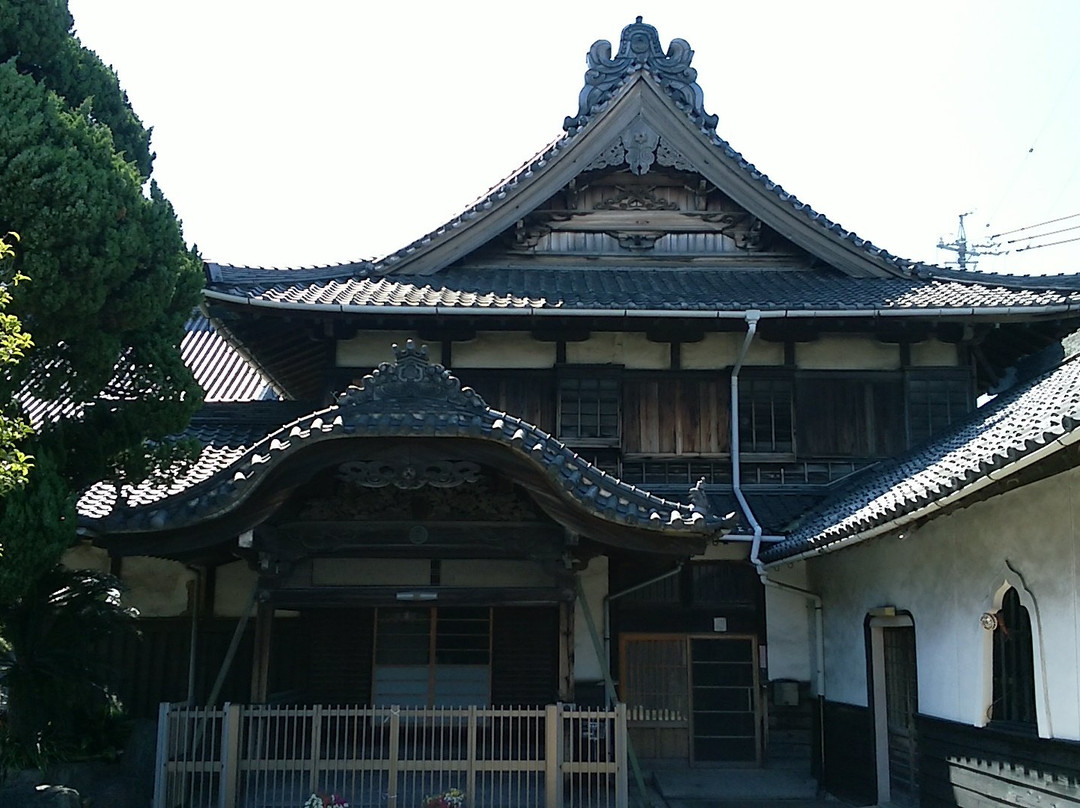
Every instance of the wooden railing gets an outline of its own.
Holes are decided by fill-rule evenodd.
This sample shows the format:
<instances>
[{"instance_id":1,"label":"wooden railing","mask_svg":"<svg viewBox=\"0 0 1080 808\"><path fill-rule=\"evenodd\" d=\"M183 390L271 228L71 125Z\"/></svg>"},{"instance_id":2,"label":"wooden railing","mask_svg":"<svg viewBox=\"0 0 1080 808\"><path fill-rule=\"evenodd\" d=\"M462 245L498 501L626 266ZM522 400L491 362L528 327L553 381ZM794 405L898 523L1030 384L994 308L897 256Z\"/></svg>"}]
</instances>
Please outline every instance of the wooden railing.
<instances>
[{"instance_id":1,"label":"wooden railing","mask_svg":"<svg viewBox=\"0 0 1080 808\"><path fill-rule=\"evenodd\" d=\"M421 808L426 797L456 789L464 792L466 808L625 808L628 804L626 753L626 708L620 704L613 710L578 709L563 704L542 708L431 708L228 705L221 709L160 705L154 808L301 808L312 793L334 794L354 808Z\"/></svg>"}]
</instances>

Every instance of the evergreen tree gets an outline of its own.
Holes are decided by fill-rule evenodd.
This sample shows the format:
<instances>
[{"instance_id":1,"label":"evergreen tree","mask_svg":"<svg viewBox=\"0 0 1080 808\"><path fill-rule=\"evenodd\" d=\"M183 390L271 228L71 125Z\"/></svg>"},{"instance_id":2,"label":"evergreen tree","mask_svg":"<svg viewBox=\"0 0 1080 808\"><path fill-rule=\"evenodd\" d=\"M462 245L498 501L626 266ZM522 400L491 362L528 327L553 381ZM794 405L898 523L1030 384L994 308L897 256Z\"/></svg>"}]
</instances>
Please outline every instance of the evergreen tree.
<instances>
[{"instance_id":1,"label":"evergreen tree","mask_svg":"<svg viewBox=\"0 0 1080 808\"><path fill-rule=\"evenodd\" d=\"M60 555L75 539L74 498L89 483L136 467L143 446L182 429L199 403L199 389L179 356L183 324L197 302L202 279L199 257L186 247L174 211L150 178L153 160L148 131L133 112L114 72L72 34L73 22L65 0L0 0L0 232L17 231L23 240L14 268L31 280L13 289L10 310L34 336L35 348L2 379L4 400L55 401L27 449L36 459L29 483L0 501L0 604L14 602L31 582L53 568Z\"/></svg>"}]
</instances>

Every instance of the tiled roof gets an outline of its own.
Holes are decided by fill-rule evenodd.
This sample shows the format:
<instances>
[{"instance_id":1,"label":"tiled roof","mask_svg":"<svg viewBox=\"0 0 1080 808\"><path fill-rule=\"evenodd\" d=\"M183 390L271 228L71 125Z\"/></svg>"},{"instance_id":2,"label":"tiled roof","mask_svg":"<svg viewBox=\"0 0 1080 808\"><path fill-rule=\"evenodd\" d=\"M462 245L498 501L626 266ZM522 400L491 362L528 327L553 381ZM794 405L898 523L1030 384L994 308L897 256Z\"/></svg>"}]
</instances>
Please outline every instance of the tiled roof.
<instances>
[{"instance_id":1,"label":"tiled roof","mask_svg":"<svg viewBox=\"0 0 1080 808\"><path fill-rule=\"evenodd\" d=\"M215 265L218 282L211 284L211 292L272 305L338 307L435 308L448 311L545 310L572 312L576 310L629 310L738 311L755 308L765 311L852 311L949 309L961 314L972 308L1080 308L1080 283L1076 278L1046 279L1043 286L1035 286L1028 277L1015 285L1007 275L984 279L971 272L962 280L931 277L893 278L854 278L829 270L680 267L676 268L604 267L455 267L421 279L363 273L313 281L278 270L260 270Z\"/></svg>"},{"instance_id":2,"label":"tiled roof","mask_svg":"<svg viewBox=\"0 0 1080 808\"><path fill-rule=\"evenodd\" d=\"M1002 394L975 412L967 421L921 448L886 463L867 476L863 476L807 514L786 541L770 548L762 557L767 564L814 550L825 550L914 513L933 503L939 503L971 485L986 483L993 473L1049 447L1060 438L1069 441L1080 435L1072 433L1080 427L1080 357L1074 357L1030 383Z\"/></svg>"},{"instance_id":3,"label":"tiled roof","mask_svg":"<svg viewBox=\"0 0 1080 808\"><path fill-rule=\"evenodd\" d=\"M136 532L185 527L227 511L253 491L282 460L319 442L350 437L455 437L498 443L543 471L555 489L582 508L606 520L640 529L693 536L711 536L729 528L724 518L711 512L701 492L692 492L692 506L666 500L618 480L595 467L547 433L512 416L490 409L472 389L460 387L460 382L439 365L427 362L426 349L417 349L410 341L393 364L384 363L358 387L351 387L335 405L299 419L248 447L207 447L193 468L167 484L146 483L117 492L115 486L100 484L89 490L78 503L83 527L105 532Z\"/></svg>"},{"instance_id":4,"label":"tiled roof","mask_svg":"<svg viewBox=\"0 0 1080 808\"><path fill-rule=\"evenodd\" d=\"M185 333L181 345L181 354L184 362L192 372L203 391L205 402L248 401L276 398L277 394L260 372L217 332L209 320L201 312L197 312L185 323Z\"/></svg>"},{"instance_id":5,"label":"tiled roof","mask_svg":"<svg viewBox=\"0 0 1080 808\"><path fill-rule=\"evenodd\" d=\"M406 307L437 307L448 312L539 311L678 309L693 310L797 309L848 310L936 308L1067 306L1080 302L1080 277L1023 278L933 267L898 257L847 230L793 196L747 160L716 132L716 117L705 112L689 43L676 38L665 52L655 28L638 19L623 30L618 54L612 58L610 42L597 41L588 52L589 65L576 116L566 119L564 135L550 143L447 223L377 261L288 270L208 264L208 285L211 295L273 305L304 307L376 306L398 311ZM652 82L701 135L721 163L772 204L793 211L809 228L846 247L888 277L849 277L839 272L771 271L731 268L685 268L581 266L577 268L443 267L437 273L409 281L407 265L412 258L446 241L540 180L552 164L590 129L590 124L641 79Z\"/></svg>"},{"instance_id":6,"label":"tiled roof","mask_svg":"<svg viewBox=\"0 0 1080 808\"><path fill-rule=\"evenodd\" d=\"M135 508L151 504L187 490L227 468L253 446L280 427L282 422L291 420L299 414L296 402L266 400L237 402L229 404L209 403L198 413L180 438L197 440L202 447L197 457L187 464L182 464L166 473L153 476L137 484L119 484L112 482L99 482L83 492L77 504L77 511L81 518L92 520L105 518L118 507Z\"/></svg>"}]
</instances>

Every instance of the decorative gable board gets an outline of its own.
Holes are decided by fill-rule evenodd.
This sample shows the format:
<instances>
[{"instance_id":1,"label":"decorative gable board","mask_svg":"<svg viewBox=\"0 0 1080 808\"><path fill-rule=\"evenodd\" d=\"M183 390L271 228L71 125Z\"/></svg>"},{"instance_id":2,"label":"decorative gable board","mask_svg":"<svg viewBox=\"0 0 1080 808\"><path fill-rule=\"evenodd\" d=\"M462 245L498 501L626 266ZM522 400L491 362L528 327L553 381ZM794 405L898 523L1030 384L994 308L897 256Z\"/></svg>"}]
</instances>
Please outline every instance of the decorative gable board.
<instances>
[{"instance_id":1,"label":"decorative gable board","mask_svg":"<svg viewBox=\"0 0 1080 808\"><path fill-rule=\"evenodd\" d=\"M690 248L724 255L763 249L798 258L811 257L855 277L902 275L899 268L817 222L797 200L782 192L748 164L695 115L683 110L665 89L653 63L630 71L619 88L587 117L569 120L582 122L474 208L442 230L383 261L382 268L393 274L432 274L513 233L511 245L519 250L538 248L546 235L546 246L600 251L657 249L671 251ZM655 28L638 24L655 38Z\"/></svg>"}]
</instances>

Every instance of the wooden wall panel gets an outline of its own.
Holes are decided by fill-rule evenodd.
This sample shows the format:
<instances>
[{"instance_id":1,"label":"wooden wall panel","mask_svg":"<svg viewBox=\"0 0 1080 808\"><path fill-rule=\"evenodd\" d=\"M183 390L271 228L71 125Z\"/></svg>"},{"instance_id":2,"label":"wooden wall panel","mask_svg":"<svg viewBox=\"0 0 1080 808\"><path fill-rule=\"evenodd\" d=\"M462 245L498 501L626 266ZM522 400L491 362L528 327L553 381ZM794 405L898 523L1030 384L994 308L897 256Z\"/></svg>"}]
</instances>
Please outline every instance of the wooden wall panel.
<instances>
[{"instance_id":1,"label":"wooden wall panel","mask_svg":"<svg viewBox=\"0 0 1080 808\"><path fill-rule=\"evenodd\" d=\"M623 387L623 450L629 454L663 455L686 454L721 454L729 452L729 388L727 379L661 378L625 379Z\"/></svg>"},{"instance_id":2,"label":"wooden wall panel","mask_svg":"<svg viewBox=\"0 0 1080 808\"><path fill-rule=\"evenodd\" d=\"M557 606L495 608L493 617L492 638L491 702L493 706L538 706L555 703L558 699L559 659L559 614Z\"/></svg>"},{"instance_id":3,"label":"wooden wall panel","mask_svg":"<svg viewBox=\"0 0 1080 808\"><path fill-rule=\"evenodd\" d=\"M308 681L304 700L311 703L338 704L369 704L371 697L374 639L374 608L340 608L336 609L308 609L300 617L302 631L308 637L312 652L306 655L309 662Z\"/></svg>"},{"instance_id":4,"label":"wooden wall panel","mask_svg":"<svg viewBox=\"0 0 1080 808\"><path fill-rule=\"evenodd\" d=\"M824 788L841 799L856 805L873 805L876 801L877 791L874 736L872 715L869 708L828 701L824 704L824 732L825 758Z\"/></svg>"},{"instance_id":5,"label":"wooden wall panel","mask_svg":"<svg viewBox=\"0 0 1080 808\"><path fill-rule=\"evenodd\" d=\"M956 806L960 808L989 808L993 806L1038 805L1080 808L1080 742L1046 739L1002 731L991 727L978 728L920 715L915 718L919 742L921 783L920 804L925 808Z\"/></svg>"},{"instance_id":6,"label":"wooden wall panel","mask_svg":"<svg viewBox=\"0 0 1080 808\"><path fill-rule=\"evenodd\" d=\"M525 373L518 371L463 370L460 374L463 384L474 388L492 408L520 418L554 435L557 423L556 412L556 388L553 373L538 370Z\"/></svg>"}]
</instances>

